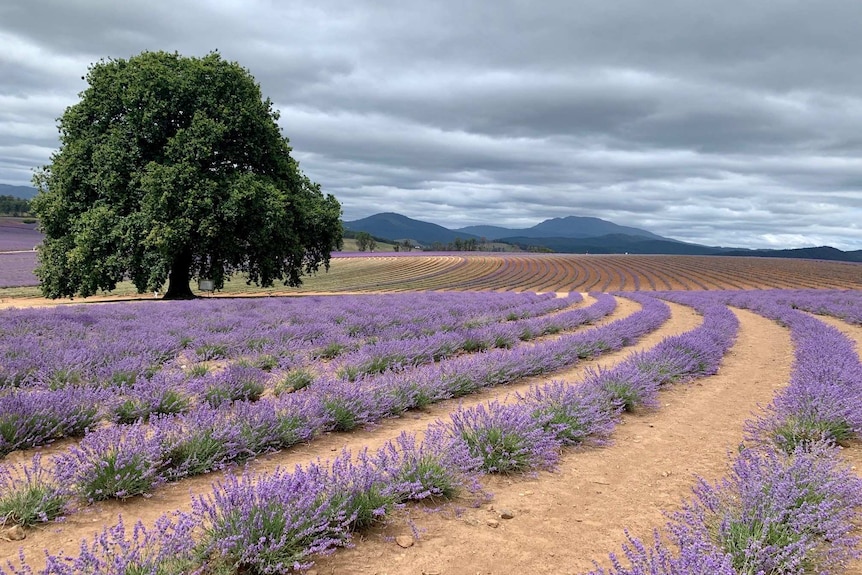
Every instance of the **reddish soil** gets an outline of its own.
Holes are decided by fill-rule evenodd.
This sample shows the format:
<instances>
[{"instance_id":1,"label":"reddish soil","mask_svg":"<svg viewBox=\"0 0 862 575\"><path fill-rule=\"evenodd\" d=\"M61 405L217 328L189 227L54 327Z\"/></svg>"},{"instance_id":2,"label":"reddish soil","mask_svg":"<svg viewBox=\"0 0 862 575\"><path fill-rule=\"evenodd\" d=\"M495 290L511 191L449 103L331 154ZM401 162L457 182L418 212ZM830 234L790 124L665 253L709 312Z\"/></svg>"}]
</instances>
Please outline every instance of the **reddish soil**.
<instances>
[{"instance_id":1,"label":"reddish soil","mask_svg":"<svg viewBox=\"0 0 862 575\"><path fill-rule=\"evenodd\" d=\"M678 509L699 476L713 481L727 473L728 458L742 442L742 425L788 381L794 350L787 329L747 311L734 310L741 322L739 336L716 375L663 391L660 409L628 415L613 436L612 446L567 451L557 471L527 476L485 478L484 485L494 496L476 508L473 500L464 498L433 513L414 506L395 514L387 523L358 537L354 547L317 560L316 574L435 574L582 573L593 568L593 561L609 567L608 552L619 552L626 528L635 536L646 539L665 522L664 513ZM140 518L147 524L166 511L189 508L190 494L207 492L220 475L215 473L161 487L150 498L94 505L74 513L63 523L30 530L24 542L0 542L0 564L16 559L21 546L36 567L44 549L75 553L82 538L88 538L122 514L127 522ZM459 404L453 400L382 423L374 429L345 434L327 434L307 445L259 458L248 466L260 472L332 457L343 448L377 447L404 430L420 432L431 422L446 415ZM525 390L530 384L553 379L578 380L586 367L610 366L636 351L650 348L664 337L693 329L701 319L689 308L672 304L672 317L663 327L634 346L557 374L483 392L460 401L466 406ZM621 298L619 307L605 322L625 316L639 308L637 304ZM862 449L856 444L844 450L851 465L862 466ZM862 328L834 322L856 341L862 354ZM401 548L392 538L411 534L415 528L420 536L410 548ZM848 573L862 575L862 565L852 565ZM512 511L513 519L499 518L503 509Z\"/></svg>"}]
</instances>

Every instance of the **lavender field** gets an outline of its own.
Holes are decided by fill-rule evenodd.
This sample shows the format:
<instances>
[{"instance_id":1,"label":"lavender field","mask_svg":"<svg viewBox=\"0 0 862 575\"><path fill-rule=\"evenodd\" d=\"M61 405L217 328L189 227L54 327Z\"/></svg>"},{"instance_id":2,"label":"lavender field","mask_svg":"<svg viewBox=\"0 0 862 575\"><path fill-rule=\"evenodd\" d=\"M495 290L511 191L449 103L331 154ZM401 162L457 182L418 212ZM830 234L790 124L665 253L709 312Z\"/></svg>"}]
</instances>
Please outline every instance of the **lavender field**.
<instances>
[{"instance_id":1,"label":"lavender field","mask_svg":"<svg viewBox=\"0 0 862 575\"><path fill-rule=\"evenodd\" d=\"M744 446L732 457L724 480L700 482L661 529L665 537L650 543L631 536L608 566L592 573L842 573L859 554L858 524L862 482L840 459L839 446L857 442L862 426L862 365L851 340L810 313L832 315L854 325L862 315L862 293L857 291L767 290L554 295L529 293L451 292L132 303L3 310L0 322L0 521L28 529L30 551L21 558L10 546L0 573L277 573L310 569L321 556L352 544L356 536L417 501L487 501L486 475L515 477L557 468L562 458L577 458L580 450L610 449L623 418L663 410L662 392L714 375L734 345L740 325L734 309L747 309L790 330L796 351L791 375L768 406L746 423ZM215 471L222 478L180 506L138 526L129 514L60 553L40 524L76 518L113 501L142 502L173 484ZM294 469L244 473L239 464L305 444L312 448L326 437L399 420L455 397L463 402L419 432L397 433L380 447L317 457ZM672 315L668 302L697 311L699 325L641 351L625 354L643 338L659 332ZM554 376L609 353L624 354L613 366L589 368L575 381ZM43 454L40 448L62 439L62 445ZM619 313L621 301L633 311Z\"/></svg>"},{"instance_id":2,"label":"lavender field","mask_svg":"<svg viewBox=\"0 0 862 575\"><path fill-rule=\"evenodd\" d=\"M21 218L16 218L0 217L0 252L19 251L32 251L34 247L41 243L43 235L38 231L37 232L35 223L25 223Z\"/></svg>"}]
</instances>

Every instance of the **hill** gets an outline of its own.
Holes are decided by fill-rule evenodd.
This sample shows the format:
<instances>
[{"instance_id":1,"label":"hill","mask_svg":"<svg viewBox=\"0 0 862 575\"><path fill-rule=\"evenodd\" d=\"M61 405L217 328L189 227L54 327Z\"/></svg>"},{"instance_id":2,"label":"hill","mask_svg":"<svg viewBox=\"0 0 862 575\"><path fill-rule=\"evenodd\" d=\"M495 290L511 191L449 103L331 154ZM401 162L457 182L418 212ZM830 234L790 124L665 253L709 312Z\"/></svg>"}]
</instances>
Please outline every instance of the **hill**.
<instances>
[{"instance_id":1,"label":"hill","mask_svg":"<svg viewBox=\"0 0 862 575\"><path fill-rule=\"evenodd\" d=\"M344 222L346 229L354 231L365 231L376 237L392 240L410 239L426 246L436 243L451 244L457 237L463 240L480 239L495 240L528 251L551 251L561 253L623 254L712 255L773 257L862 262L862 250L847 252L831 247L759 250L694 244L660 236L642 229L619 225L599 218L571 216L546 220L530 228L516 229L490 225L469 226L454 230L391 212L378 214L359 220Z\"/></svg>"},{"instance_id":2,"label":"hill","mask_svg":"<svg viewBox=\"0 0 862 575\"><path fill-rule=\"evenodd\" d=\"M655 239L643 236L635 236L624 234L609 234L601 236L586 238L577 238L555 237L534 238L520 236L501 238L502 241L516 245L524 249L543 247L559 253L623 254L657 254L680 255L726 255L720 248L716 248L666 239Z\"/></svg>"},{"instance_id":3,"label":"hill","mask_svg":"<svg viewBox=\"0 0 862 575\"><path fill-rule=\"evenodd\" d=\"M445 244L452 242L457 238L464 239L479 239L479 236L458 231L454 231L438 225L418 220L412 219L402 215L391 213L381 213L358 220L344 222L345 229L356 232L365 231L373 236L396 241L409 239L424 245L429 245L437 242Z\"/></svg>"},{"instance_id":4,"label":"hill","mask_svg":"<svg viewBox=\"0 0 862 575\"><path fill-rule=\"evenodd\" d=\"M638 228L623 226L599 218L591 217L569 216L565 217L548 219L530 228L522 229L512 229L496 226L470 226L458 229L458 232L468 233L491 239L498 239L514 237L527 238L584 238L599 237L611 235L623 235L672 242L676 241Z\"/></svg>"},{"instance_id":5,"label":"hill","mask_svg":"<svg viewBox=\"0 0 862 575\"><path fill-rule=\"evenodd\" d=\"M798 258L837 261L841 261L862 262L862 250L850 251L846 252L829 246L820 246L820 247L785 249L766 250L762 249L754 250L732 250L724 252L722 255L740 256L765 257Z\"/></svg>"}]
</instances>

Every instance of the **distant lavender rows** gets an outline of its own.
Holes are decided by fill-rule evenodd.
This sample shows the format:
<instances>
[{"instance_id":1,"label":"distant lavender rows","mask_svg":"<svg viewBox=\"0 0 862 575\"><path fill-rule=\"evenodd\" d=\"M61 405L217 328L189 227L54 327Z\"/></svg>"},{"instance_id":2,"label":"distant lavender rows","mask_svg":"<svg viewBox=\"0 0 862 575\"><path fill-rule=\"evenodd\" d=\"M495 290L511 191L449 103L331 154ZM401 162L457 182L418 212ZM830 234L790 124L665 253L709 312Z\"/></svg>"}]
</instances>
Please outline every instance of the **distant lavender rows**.
<instances>
[{"instance_id":1,"label":"distant lavender rows","mask_svg":"<svg viewBox=\"0 0 862 575\"><path fill-rule=\"evenodd\" d=\"M422 294L276 300L227 300L169 305L165 302L41 310L20 310L1 313L3 338L0 342L0 381L5 381L6 392L0 386L0 456L11 450L40 445L58 437L81 434L104 418L122 421L146 420L150 414L186 412L196 404L215 408L235 400L256 400L269 388L279 395L278 377L308 374L308 382L338 379L346 366L361 377L442 360L469 348L512 347L519 339L530 339L553 326L568 329L610 313L616 304L611 296L601 296L595 305L547 315L582 299L577 294L565 299L527 294ZM318 361L324 350L332 358L343 352L346 358L335 362ZM206 360L215 358L230 367L214 371ZM173 311L171 322L152 310ZM140 339L127 339L130 332L145 335Z\"/></svg>"},{"instance_id":2,"label":"distant lavender rows","mask_svg":"<svg viewBox=\"0 0 862 575\"><path fill-rule=\"evenodd\" d=\"M39 284L34 272L36 265L36 253L31 251L27 252L18 252L4 253L0 250L0 288L11 287L34 286Z\"/></svg>"},{"instance_id":3,"label":"distant lavender rows","mask_svg":"<svg viewBox=\"0 0 862 575\"><path fill-rule=\"evenodd\" d=\"M859 523L862 501L862 480L843 463L835 445L859 439L862 427L862 365L854 344L837 330L801 312L797 308L837 315L849 320L862 312L862 293L772 290L759 292L716 292L700 295L717 303L747 308L790 328L795 346L795 359L789 385L780 391L762 415L746 422L746 441L726 478L713 484L701 480L680 512L672 514L666 528L672 544L663 543L657 533L651 545L631 537L623 549L623 557L611 556L613 568L596 570L589 575L661 575L694 574L741 575L759 573L842 573L851 559L858 559L860 538L852 527ZM661 294L679 303L691 303L689 294Z\"/></svg>"},{"instance_id":4,"label":"distant lavender rows","mask_svg":"<svg viewBox=\"0 0 862 575\"><path fill-rule=\"evenodd\" d=\"M419 293L370 296L198 300L191 302L137 302L105 306L66 306L49 309L5 310L0 317L0 386L63 388L69 377L88 386L111 385L174 367L212 360L232 360L243 357L253 362L264 356L275 357L282 367L293 367L295 362L322 356L331 358L376 343L417 338L486 327L544 315L581 301L577 293L564 300L547 295L525 294L521 297L504 294Z\"/></svg>"},{"instance_id":5,"label":"distant lavender rows","mask_svg":"<svg viewBox=\"0 0 862 575\"><path fill-rule=\"evenodd\" d=\"M6 218L0 218L0 252L27 250L31 250L42 241L43 235L35 229L35 223L26 224L20 221L12 221Z\"/></svg>"},{"instance_id":6,"label":"distant lavender rows","mask_svg":"<svg viewBox=\"0 0 862 575\"><path fill-rule=\"evenodd\" d=\"M195 498L193 513L159 519L156 529L148 531L139 526L129 533L121 523L82 547L81 556L64 559L49 555L47 572L70 572L99 564L99 573L120 573L132 568L147 572L173 573L217 568L225 561L236 569L265 573L309 566L313 554L327 552L350 541L351 533L372 523L399 504L428 497L450 497L459 489L475 484L473 473L511 473L554 466L562 446L605 440L622 411L656 403L655 397L660 387L715 372L720 359L732 343L737 326L736 318L722 306L703 306L704 324L689 333L668 338L650 352L636 354L614 369L592 372L578 385L559 382L533 387L516 405L493 403L455 412L450 421L433 424L420 445L410 436L401 436L375 454L360 453L358 459L347 452L325 465L312 464L291 474L283 470L263 476L231 476L214 488L212 495ZM637 324L627 318L594 331L612 332L614 325L628 329L630 342ZM649 317L662 307L650 298L640 298L645 308L639 314ZM129 445L146 441L146 437L137 433ZM11 567L10 573L27 572Z\"/></svg>"}]
</instances>

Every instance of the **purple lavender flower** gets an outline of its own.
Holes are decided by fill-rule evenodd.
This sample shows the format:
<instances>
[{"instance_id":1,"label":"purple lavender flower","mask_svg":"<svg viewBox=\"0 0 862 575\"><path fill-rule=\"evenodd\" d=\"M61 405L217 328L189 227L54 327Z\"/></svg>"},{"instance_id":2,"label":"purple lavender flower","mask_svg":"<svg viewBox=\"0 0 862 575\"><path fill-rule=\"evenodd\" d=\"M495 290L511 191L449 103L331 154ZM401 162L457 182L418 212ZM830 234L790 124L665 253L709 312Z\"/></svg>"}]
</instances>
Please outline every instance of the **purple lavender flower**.
<instances>
[{"instance_id":1,"label":"purple lavender flower","mask_svg":"<svg viewBox=\"0 0 862 575\"><path fill-rule=\"evenodd\" d=\"M139 520L129 534L121 517L115 525L105 529L90 542L82 541L79 555L75 557L46 553L46 568L39 574L50 575L78 575L84 573L92 575L117 575L124 574L161 575L200 572L195 570L195 544L192 533L198 525L192 516L180 513L173 515L162 515L151 529L147 529ZM15 575L33 575L27 567L22 571L16 570Z\"/></svg>"},{"instance_id":2,"label":"purple lavender flower","mask_svg":"<svg viewBox=\"0 0 862 575\"><path fill-rule=\"evenodd\" d=\"M353 518L346 510L346 502L332 499L327 491L330 478L326 469L318 465L310 465L290 473L280 469L264 477L230 475L218 483L212 495L193 498L193 513L204 535L199 546L205 559L203 569L207 572L216 572L223 567L246 572L273 574L310 567L312 554L329 552L349 541L349 526Z\"/></svg>"},{"instance_id":3,"label":"purple lavender flower","mask_svg":"<svg viewBox=\"0 0 862 575\"><path fill-rule=\"evenodd\" d=\"M611 554L610 559L613 566L609 571L599 567L587 575L739 575L732 565L730 557L708 543L701 541L695 541L680 553L664 544L656 530L653 535L654 542L649 548L641 541L633 537L626 531L627 543L622 546L625 559L628 565L624 566L616 554Z\"/></svg>"},{"instance_id":4,"label":"purple lavender flower","mask_svg":"<svg viewBox=\"0 0 862 575\"><path fill-rule=\"evenodd\" d=\"M471 455L482 461L481 468L484 472L507 474L554 467L559 458L561 445L554 432L546 430L532 418L532 410L521 404L505 405L495 401L486 405L480 404L472 408L459 410L451 414L451 422L447 426L453 436L463 441L467 446Z\"/></svg>"},{"instance_id":5,"label":"purple lavender flower","mask_svg":"<svg viewBox=\"0 0 862 575\"><path fill-rule=\"evenodd\" d=\"M55 473L58 483L73 485L80 496L90 502L112 498L123 499L148 492L159 480L158 470L161 465L161 452L158 440L144 426L134 425L122 427L114 426L104 428L89 434L76 446L55 457Z\"/></svg>"},{"instance_id":6,"label":"purple lavender flower","mask_svg":"<svg viewBox=\"0 0 862 575\"><path fill-rule=\"evenodd\" d=\"M71 494L55 478L51 472L42 466L40 454L35 454L29 465L0 466L0 525L11 524L30 526L40 522L47 522L64 515Z\"/></svg>"},{"instance_id":7,"label":"purple lavender flower","mask_svg":"<svg viewBox=\"0 0 862 575\"><path fill-rule=\"evenodd\" d=\"M531 411L533 419L545 430L554 434L563 446L578 445L588 441L600 444L606 443L616 424L615 410L607 410L607 397L596 388L584 385L569 385L562 381L553 381L547 384L532 386L524 396L518 396Z\"/></svg>"}]
</instances>

